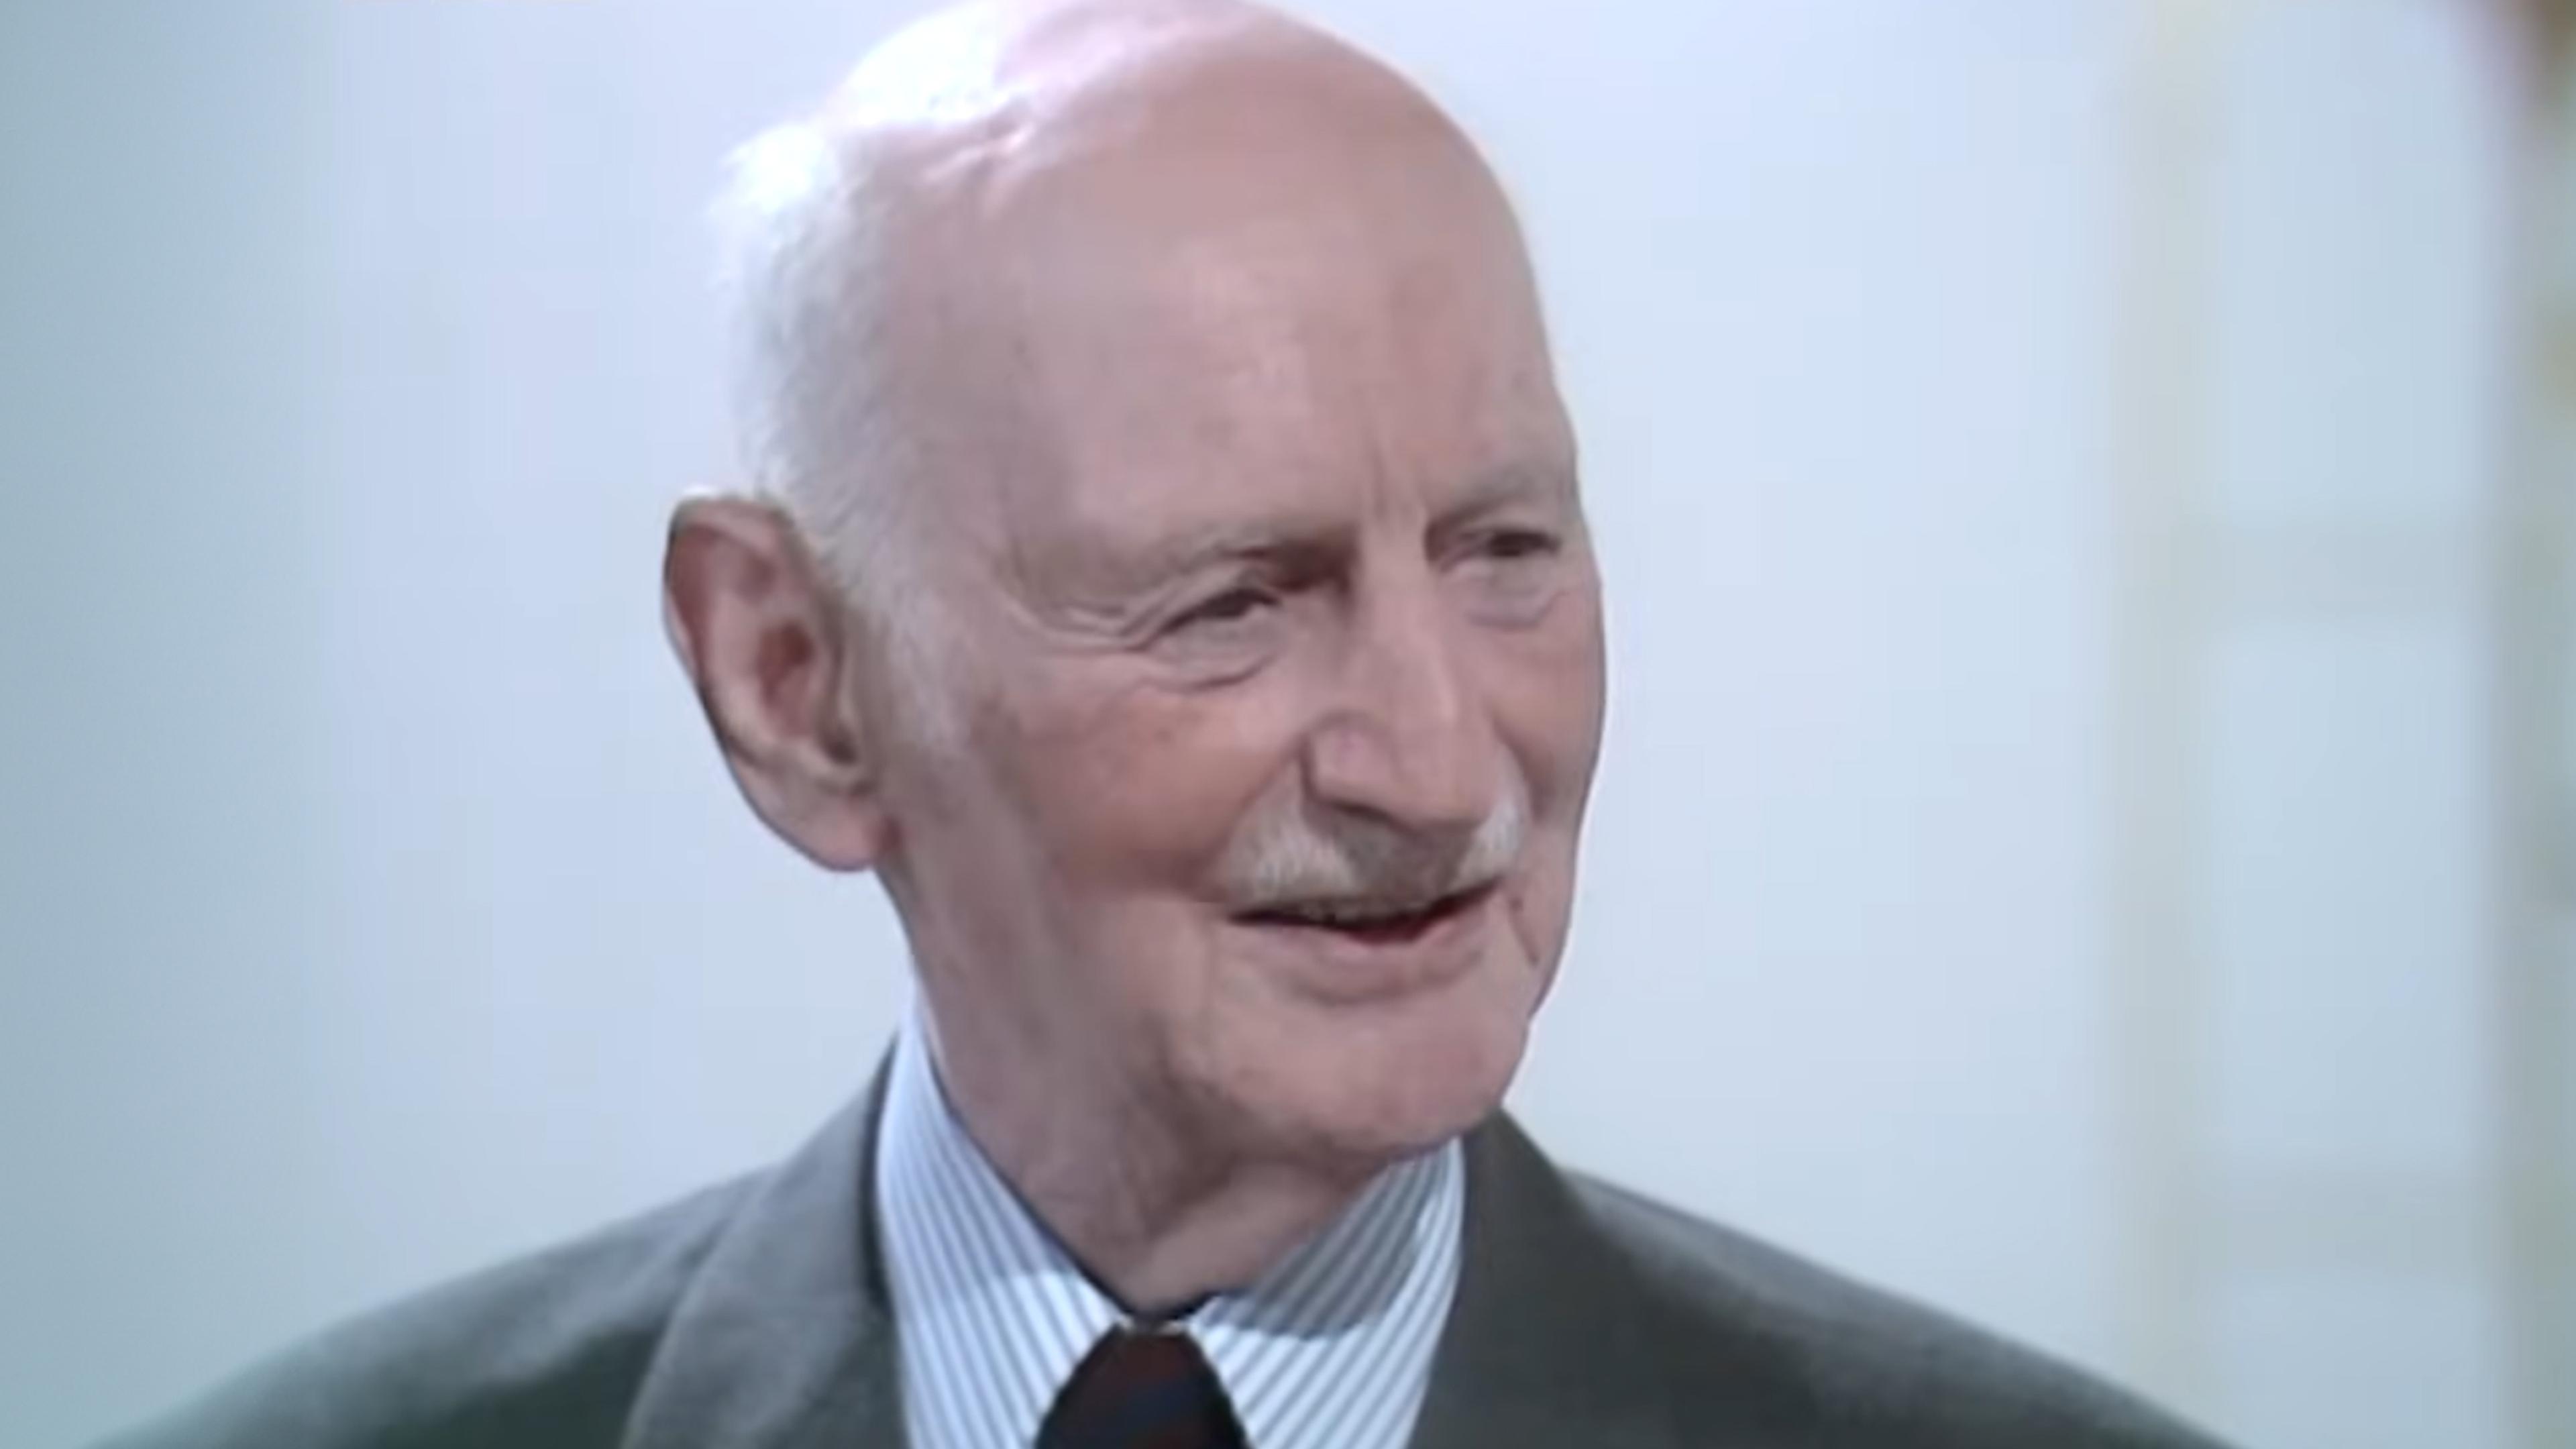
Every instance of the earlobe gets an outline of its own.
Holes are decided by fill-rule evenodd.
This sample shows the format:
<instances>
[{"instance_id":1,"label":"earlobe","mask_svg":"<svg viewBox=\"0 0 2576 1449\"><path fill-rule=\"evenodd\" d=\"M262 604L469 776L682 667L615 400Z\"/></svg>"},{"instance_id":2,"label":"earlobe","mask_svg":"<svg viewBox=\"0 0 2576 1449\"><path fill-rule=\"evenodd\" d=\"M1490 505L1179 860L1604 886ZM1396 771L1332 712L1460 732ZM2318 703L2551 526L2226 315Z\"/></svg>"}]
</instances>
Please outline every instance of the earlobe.
<instances>
[{"instance_id":1,"label":"earlobe","mask_svg":"<svg viewBox=\"0 0 2576 1449\"><path fill-rule=\"evenodd\" d=\"M866 741L846 686L842 603L815 566L791 518L766 500L704 495L683 501L673 513L666 550L662 599L664 627L744 798L774 831L815 861L835 870L867 869L882 855L889 834Z\"/></svg>"}]
</instances>

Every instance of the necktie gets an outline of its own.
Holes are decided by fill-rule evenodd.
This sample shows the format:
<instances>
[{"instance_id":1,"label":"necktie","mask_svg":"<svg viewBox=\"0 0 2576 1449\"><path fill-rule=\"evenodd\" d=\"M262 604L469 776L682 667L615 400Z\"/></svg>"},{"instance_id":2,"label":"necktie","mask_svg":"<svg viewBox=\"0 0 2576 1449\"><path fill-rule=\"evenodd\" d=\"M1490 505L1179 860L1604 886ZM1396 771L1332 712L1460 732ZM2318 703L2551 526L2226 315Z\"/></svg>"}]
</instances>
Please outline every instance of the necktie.
<instances>
[{"instance_id":1,"label":"necktie","mask_svg":"<svg viewBox=\"0 0 2576 1449\"><path fill-rule=\"evenodd\" d=\"M1182 1331L1115 1328L1104 1334L1067 1381L1039 1428L1036 1449L1244 1449L1245 1438L1220 1382L1193 1340Z\"/></svg>"}]
</instances>

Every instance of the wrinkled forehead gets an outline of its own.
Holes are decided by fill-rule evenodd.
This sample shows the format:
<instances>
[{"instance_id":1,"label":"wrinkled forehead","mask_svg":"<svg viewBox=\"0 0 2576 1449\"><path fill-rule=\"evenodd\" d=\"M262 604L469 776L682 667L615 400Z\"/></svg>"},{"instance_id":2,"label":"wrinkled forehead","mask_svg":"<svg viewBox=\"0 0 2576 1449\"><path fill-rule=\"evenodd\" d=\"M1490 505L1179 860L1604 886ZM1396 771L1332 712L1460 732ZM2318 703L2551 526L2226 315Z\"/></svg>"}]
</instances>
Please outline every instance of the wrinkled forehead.
<instances>
[{"instance_id":1,"label":"wrinkled forehead","mask_svg":"<svg viewBox=\"0 0 2576 1449\"><path fill-rule=\"evenodd\" d=\"M1249 166L1213 147L1151 165L1116 162L1033 202L994 265L985 294L994 337L1008 340L1008 364L983 378L1008 377L1017 424L1060 465L1046 482L1107 507L1131 506L1170 488L1215 492L1224 478L1294 480L1390 470L1422 481L1497 467L1560 448L1561 421L1540 313L1516 234L1498 202L1437 165L1405 167L1380 154L1365 168ZM1204 185L1174 185L1194 173Z\"/></svg>"}]
</instances>

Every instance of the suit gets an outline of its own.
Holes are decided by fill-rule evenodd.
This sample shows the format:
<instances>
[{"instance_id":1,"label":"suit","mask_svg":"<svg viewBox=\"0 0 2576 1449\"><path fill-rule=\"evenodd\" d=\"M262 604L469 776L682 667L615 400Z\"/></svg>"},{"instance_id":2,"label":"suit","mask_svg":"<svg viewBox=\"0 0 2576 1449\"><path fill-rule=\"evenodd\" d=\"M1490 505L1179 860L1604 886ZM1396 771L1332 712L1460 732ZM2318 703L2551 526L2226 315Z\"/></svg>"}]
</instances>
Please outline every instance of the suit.
<instances>
[{"instance_id":1,"label":"suit","mask_svg":"<svg viewBox=\"0 0 2576 1449\"><path fill-rule=\"evenodd\" d=\"M839 1449L904 1443L893 1324L870 1202L881 1081L787 1161L540 1255L493 1269L356 1321L283 1356L194 1406L116 1441L113 1449ZM2209 1449L2212 1441L2128 1397L2063 1367L1722 1229L1553 1166L1507 1117L1497 1116L1466 1139L1467 1220L1458 1288L1413 1438L1415 1448L1802 1446L1871 1449Z\"/></svg>"}]
</instances>

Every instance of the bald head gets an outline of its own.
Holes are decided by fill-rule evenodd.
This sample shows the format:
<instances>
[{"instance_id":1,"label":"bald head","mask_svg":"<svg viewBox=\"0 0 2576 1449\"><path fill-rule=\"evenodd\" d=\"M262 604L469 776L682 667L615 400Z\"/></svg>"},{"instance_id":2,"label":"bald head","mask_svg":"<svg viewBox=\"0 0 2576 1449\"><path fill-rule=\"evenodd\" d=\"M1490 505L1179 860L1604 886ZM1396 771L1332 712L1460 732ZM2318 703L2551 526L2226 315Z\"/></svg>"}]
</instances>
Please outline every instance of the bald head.
<instances>
[{"instance_id":1,"label":"bald head","mask_svg":"<svg viewBox=\"0 0 2576 1449\"><path fill-rule=\"evenodd\" d=\"M931 14L874 49L811 117L764 135L738 152L725 205L729 277L741 336L736 379L749 467L757 488L785 505L835 581L864 607L929 596L914 565L942 518L935 496L972 477L1043 472L1050 461L1040 343L1117 352L1089 363L1132 364L1144 348L1197 354L1187 366L1237 366L1281 339L1260 335L1320 303L1317 272L1360 267L1390 247L1476 256L1500 288L1527 290L1517 231L1498 189L1468 140L1406 80L1341 41L1266 8L1227 0L979 0ZM1156 313L1176 327L1096 335L1106 309L1139 323ZM1350 305L1403 304L1381 296L1340 299Z\"/></svg>"}]
</instances>

